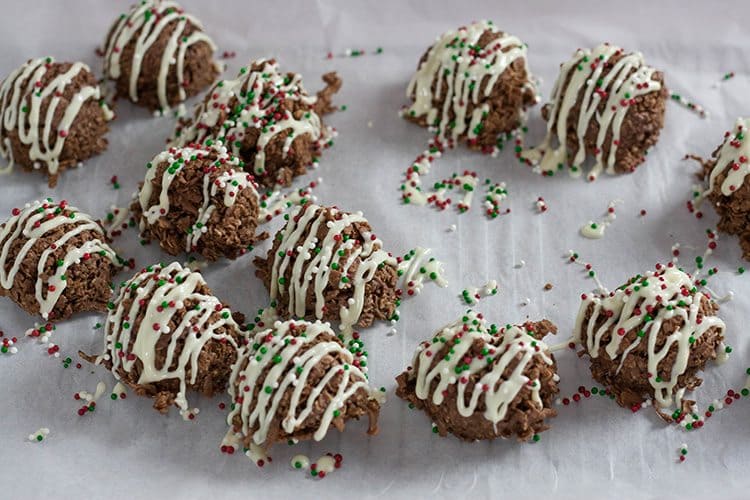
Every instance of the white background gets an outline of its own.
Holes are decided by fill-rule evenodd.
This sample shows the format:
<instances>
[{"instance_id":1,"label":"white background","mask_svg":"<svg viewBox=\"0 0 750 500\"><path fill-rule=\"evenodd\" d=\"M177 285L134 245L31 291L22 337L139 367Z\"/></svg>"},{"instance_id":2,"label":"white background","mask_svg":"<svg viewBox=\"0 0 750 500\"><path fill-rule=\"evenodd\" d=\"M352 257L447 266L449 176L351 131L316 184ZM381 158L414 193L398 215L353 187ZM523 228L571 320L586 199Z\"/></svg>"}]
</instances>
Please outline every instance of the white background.
<instances>
[{"instance_id":1,"label":"white background","mask_svg":"<svg viewBox=\"0 0 750 500\"><path fill-rule=\"evenodd\" d=\"M102 370L64 368L39 345L23 339L17 356L0 356L0 469L4 476L0 497L252 497L413 496L522 498L557 494L563 497L698 497L720 491L726 498L747 496L749 404L743 400L715 416L703 430L690 434L661 422L651 410L633 414L602 397L563 409L538 444L507 441L464 443L432 434L427 416L411 410L393 395L394 377L406 367L416 344L466 309L458 297L462 289L497 278L501 291L478 307L495 323L548 318L560 326L560 341L571 332L580 293L594 287L579 267L566 264L563 254L571 247L596 266L610 288L668 258L673 242L682 242L686 268L705 245L704 230L716 221L711 211L699 222L685 210L697 164L681 161L685 153L709 154L739 115L750 113L747 21L750 11L747 2L557 2L396 2L203 2L185 0L185 7L201 19L221 50L237 51L225 75L230 78L251 58L277 56L283 69L302 72L310 92L319 89L319 74L336 68L345 81L336 102L349 108L327 119L341 134L316 171L298 183L322 176L318 200L350 210L363 210L390 250L400 255L416 245L431 247L446 267L449 289L427 286L421 296L404 302L398 335L387 336L387 324L365 332L372 384L389 389L378 437L366 437L364 423L353 423L343 435L332 430L324 442L272 449L273 463L260 470L240 455L222 455L217 448L226 428L216 400L191 399L203 410L195 422L184 423L175 412L165 418L150 409L150 401L133 396L117 403L107 399L113 379ZM649 63L665 71L667 86L702 103L712 114L704 120L670 103L661 140L638 173L617 178L605 176L593 184L564 175L546 180L519 166L508 151L494 159L460 149L448 153L435 166L425 185L465 169L476 170L481 178L508 182L510 215L490 222L477 205L467 214L401 205L397 188L410 161L425 148L428 132L397 117L408 81L424 49L444 30L485 17L529 43L529 67L543 79L542 95L548 97L558 66L578 47L589 47L606 40L644 53ZM125 204L144 173L144 164L159 151L174 122L121 102L109 137L110 149L78 170L64 173L56 190L49 190L42 177L18 172L0 179L0 212L50 194L99 217L113 204ZM0 75L5 75L28 58L51 54L58 60L81 60L100 70L94 51L128 1L4 2L0 22ZM734 354L723 367L711 366L696 397L703 404L744 383L750 348L743 325L750 273L739 277L735 271L741 263L737 240L724 236L711 263L723 272L711 282L718 292L735 291L736 299L721 308ZM266 303L267 296L247 257L212 265L204 274L218 296L247 314ZM97 353L102 335L91 327L103 318L92 314L61 325L53 336L64 357L82 349ZM299 452L314 458L327 451L343 453L344 467L321 482L289 468L289 457ZM593 384L586 363L567 351L557 355L564 395ZM577 231L587 220L601 218L610 199L622 198L616 221L601 241L584 240ZM133 230L114 243L140 267L167 257L154 245L142 249ZM0 330L20 337L34 321L8 300L0 301ZM101 379L109 386L94 415L78 418L74 392L93 389ZM324 60L328 50L338 54L349 48L373 50L382 45L383 55ZM539 138L543 127L538 106L531 114L531 142ZM50 427L51 434L41 445L27 442L26 437L40 427ZM539 216L533 207L538 195L547 199L550 211ZM690 447L687 462L677 464L677 449L683 441ZM738 77L712 89L727 71L736 71ZM117 174L123 187L117 192L107 184ZM549 293L541 290L547 281L555 286ZM513 269L522 258L527 266Z\"/></svg>"}]
</instances>

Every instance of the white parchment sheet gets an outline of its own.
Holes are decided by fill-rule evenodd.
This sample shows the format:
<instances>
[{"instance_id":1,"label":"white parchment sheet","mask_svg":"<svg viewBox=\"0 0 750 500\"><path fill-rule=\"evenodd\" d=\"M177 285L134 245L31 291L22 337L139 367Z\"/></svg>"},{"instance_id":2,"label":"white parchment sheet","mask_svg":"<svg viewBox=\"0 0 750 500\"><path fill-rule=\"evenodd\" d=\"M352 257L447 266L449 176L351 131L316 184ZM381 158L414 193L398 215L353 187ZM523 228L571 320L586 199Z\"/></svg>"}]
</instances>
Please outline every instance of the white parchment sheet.
<instances>
[{"instance_id":1,"label":"white parchment sheet","mask_svg":"<svg viewBox=\"0 0 750 500\"><path fill-rule=\"evenodd\" d=\"M319 169L298 181L299 186L319 176L324 180L315 192L320 202L363 212L391 251L400 255L416 245L430 247L446 267L447 290L428 284L421 295L402 304L398 333L389 337L386 323L366 332L371 382L389 390L377 437L367 437L365 422L351 424L343 435L332 431L324 442L272 449L273 463L260 470L238 453L231 457L218 451L226 427L217 400L192 399L202 410L195 422L184 422L176 412L165 418L151 409L151 401L131 395L123 402L108 399L113 380L104 370L62 368L61 359L49 357L42 345L21 338L17 355L0 357L0 462L2 498L220 498L305 498L364 497L539 498L551 495L573 498L696 498L719 492L726 498L747 498L750 402L742 400L713 417L703 429L692 434L661 422L651 410L633 414L603 397L564 407L537 444L519 444L513 441L466 443L433 435L429 419L394 397L394 377L406 367L418 342L467 309L458 297L463 289L497 279L500 291L477 306L494 323L547 318L558 324L562 341L572 329L581 293L595 286L580 267L567 264L563 256L571 248L594 265L609 288L670 258L671 245L681 242L686 268L705 246L705 230L717 221L710 208L701 222L685 210L698 165L681 160L685 153L710 154L739 115L750 114L749 4L745 2L651 1L610 2L500 1L215 1L184 0L184 6L201 19L221 51L236 51L225 74L229 78L252 58L277 56L282 69L301 72L310 91L320 88L319 74L336 69L345 81L336 102L348 108L327 118L340 131L335 146L324 154ZM705 120L671 103L660 141L637 174L615 178L606 176L592 184L562 174L546 180L519 165L509 150L494 159L457 148L436 163L425 185L470 168L483 179L507 182L511 214L489 221L477 205L467 214L401 205L398 190L405 169L426 144L428 132L398 117L406 86L424 49L443 31L486 17L529 44L529 68L542 79L542 98L548 97L559 64L579 48L607 41L643 52L648 63L664 71L669 88L702 104L711 113ZM31 200L52 195L99 217L113 204L125 204L173 126L173 118L157 118L123 101L109 135L110 149L80 169L63 173L57 188L49 191L42 177L19 172L0 178L0 214ZM0 75L5 75L29 58L51 54L58 60L83 60L98 72L101 66L93 50L103 41L110 23L130 5L126 0L2 1L0 13ZM736 274L741 262L737 240L724 236L710 263L722 272L711 282L717 293L735 292L735 300L721 306L733 355L725 366L711 366L696 397L703 404L743 385L750 356L746 327L750 273ZM233 262L219 262L205 269L205 277L218 296L248 315L267 302L267 292L253 274L251 254ZM85 315L59 326L52 339L76 365L78 348L95 353L101 348L100 315ZM290 469L289 459L298 452L314 458L328 451L344 454L344 467L321 481ZM586 363L567 350L557 355L563 395L593 384ZM115 248L136 259L138 267L169 258L153 244L142 248L133 230L116 239ZM7 299L0 301L0 330L18 338L35 322ZM621 199L617 218L601 240L585 240L577 230L589 220L601 218L612 199ZM94 389L100 380L108 386L94 413L79 418L74 392ZM531 112L529 141L539 140L544 126L537 107ZM382 54L326 60L326 53L343 54L347 48L371 52L382 46ZM29 443L26 437L42 426L52 430L43 443ZM538 215L534 204L542 195L550 210ZM680 444L688 444L688 460L676 463ZM738 76L714 87L729 70ZM122 187L115 191L108 182L116 174ZM252 254L267 251L268 241Z\"/></svg>"}]
</instances>

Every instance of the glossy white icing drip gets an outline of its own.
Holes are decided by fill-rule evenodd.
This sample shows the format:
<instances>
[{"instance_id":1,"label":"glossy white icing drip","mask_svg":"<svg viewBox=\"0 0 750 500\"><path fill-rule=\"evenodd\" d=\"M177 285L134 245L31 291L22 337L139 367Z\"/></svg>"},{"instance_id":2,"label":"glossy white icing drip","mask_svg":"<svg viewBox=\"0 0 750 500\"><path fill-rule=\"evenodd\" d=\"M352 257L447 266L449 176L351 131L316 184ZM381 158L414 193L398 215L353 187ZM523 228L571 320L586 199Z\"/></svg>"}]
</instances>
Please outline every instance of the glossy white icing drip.
<instances>
[{"instance_id":1,"label":"glossy white icing drip","mask_svg":"<svg viewBox=\"0 0 750 500\"><path fill-rule=\"evenodd\" d=\"M581 235L590 239L599 239L604 236L606 228L612 224L616 218L615 205L622 200L613 200L608 205L606 217L598 223L590 220L580 228Z\"/></svg>"},{"instance_id":2,"label":"glossy white icing drip","mask_svg":"<svg viewBox=\"0 0 750 500\"><path fill-rule=\"evenodd\" d=\"M497 281L493 279L487 282L481 287L470 287L462 292L461 297L467 304L472 305L484 298L490 296L497 294L498 288Z\"/></svg>"},{"instance_id":3,"label":"glossy white icing drip","mask_svg":"<svg viewBox=\"0 0 750 500\"><path fill-rule=\"evenodd\" d=\"M80 391L76 393L78 399L85 401L87 404L92 403L96 403L104 393L106 390L106 384L101 381L97 383L94 393L91 393L85 390Z\"/></svg>"},{"instance_id":4,"label":"glossy white icing drip","mask_svg":"<svg viewBox=\"0 0 750 500\"><path fill-rule=\"evenodd\" d=\"M631 351L642 342L647 342L649 381L654 390L656 403L663 409L673 405L680 406L682 394L675 390L678 379L686 370L691 348L691 338L698 341L705 332L715 327L724 333L725 325L717 316L704 316L699 313L700 305L704 295L700 292L690 293L694 286L690 276L670 264L660 271L647 273L634 283L603 296L587 296L583 299L574 328L573 341L581 342L585 331L586 341L584 347L592 358L599 357L604 336L609 335L610 339L604 346L604 352L612 360L620 360L620 369ZM662 323L674 317L681 318L683 325L667 338L662 348L656 348ZM656 374L660 372L659 365L673 347L677 348L677 355L668 380L657 380ZM642 331L643 335L637 337L627 348L621 349L622 339L631 331ZM584 323L585 313L592 304L593 309L589 321ZM648 312L651 307L659 309L654 316ZM608 316L597 329L596 324L603 316Z\"/></svg>"},{"instance_id":5,"label":"glossy white icing drip","mask_svg":"<svg viewBox=\"0 0 750 500\"><path fill-rule=\"evenodd\" d=\"M414 291L408 295L420 293L423 288L423 284L426 278L434 281L439 287L444 288L448 286L448 282L444 277L443 263L431 256L431 248L416 247L404 256L402 260L398 263L398 273L401 279L400 286L403 289Z\"/></svg>"},{"instance_id":6,"label":"glossy white icing drip","mask_svg":"<svg viewBox=\"0 0 750 500\"><path fill-rule=\"evenodd\" d=\"M520 59L526 64L526 46L515 36L503 34L482 50L476 51L477 43L484 32L500 33L491 21L480 21L444 34L433 44L424 60L411 80L407 89L407 97L415 100L403 113L416 117L425 117L427 124L436 127L438 135L456 139L464 133L470 139L477 137L483 120L489 110L489 104L481 104L491 93L498 79L515 60ZM443 98L443 88L446 96L442 108L435 107L435 101ZM471 116L467 115L469 102L475 105Z\"/></svg>"},{"instance_id":7,"label":"glossy white icing drip","mask_svg":"<svg viewBox=\"0 0 750 500\"><path fill-rule=\"evenodd\" d=\"M169 214L170 204L170 185L188 163L199 159L210 158L214 163L240 168L240 159L230 154L220 141L209 146L176 148L171 148L156 155L147 166L147 172L143 186L138 196L142 214L139 224L141 232L145 230L147 225L155 224L158 219ZM186 236L185 252L190 252L195 248L202 235L208 231L207 224L216 207L211 201L219 192L223 192L223 204L227 207L233 206L241 190L250 188L256 199L259 197L253 177L244 171L232 168L212 178L213 171L204 170L203 185L203 201L191 230ZM167 161L167 168L163 171L158 201L155 205L149 205L159 164Z\"/></svg>"},{"instance_id":8,"label":"glossy white icing drip","mask_svg":"<svg viewBox=\"0 0 750 500\"><path fill-rule=\"evenodd\" d=\"M417 349L412 365L418 368L412 376L416 377L416 396L423 400L429 399L438 406L444 402L444 391L451 385L457 385L456 403L459 414L465 418L474 415L481 396L486 407L483 416L495 425L505 418L508 407L525 386L531 392L531 401L541 408L543 404L540 397L540 381L530 379L523 373L534 357L549 365L554 361L545 343L532 337L520 327L514 326L491 333L486 327L484 319L474 311L468 311L466 316L446 326L436 333L434 342L423 342ZM485 341L488 354L480 356L471 356L471 349L475 341ZM435 358L444 344L443 339L447 342L456 340L451 353L436 362ZM471 376L481 372L485 372L473 386L469 387ZM506 380L503 374L513 362L518 362ZM469 368L456 373L459 365ZM471 389L471 396L467 398L467 389ZM471 357L469 362L464 358ZM493 361L488 364L489 357Z\"/></svg>"},{"instance_id":9,"label":"glossy white icing drip","mask_svg":"<svg viewBox=\"0 0 750 500\"><path fill-rule=\"evenodd\" d=\"M43 441L50 433L50 429L45 427L41 427L37 431L33 433L28 436L28 440L35 443Z\"/></svg>"},{"instance_id":10,"label":"glossy white icing drip","mask_svg":"<svg viewBox=\"0 0 750 500\"><path fill-rule=\"evenodd\" d=\"M382 242L371 233L362 233L364 243L360 244L355 239L343 240L342 235L346 227L358 222L367 223L361 212L349 214L335 209L309 204L293 211L290 219L281 232L281 240L273 261L270 288L271 300L275 300L284 294L288 294L288 314L301 318L305 316L308 290L312 283L315 302L314 316L319 319L323 318L326 304L324 294L327 287L352 288L352 296L346 305L339 310L342 334L346 337L350 336L362 312L365 300L365 285L374 278L375 273L382 264L395 265L395 259L382 249ZM342 280L337 284L328 284L332 268L342 272ZM324 226L327 230L321 242L317 237L318 229ZM326 221L326 212L341 217L337 220ZM284 277L288 268L292 269L288 284ZM356 271L350 271L351 265L360 258ZM345 258L342 254L347 250L351 253Z\"/></svg>"},{"instance_id":11,"label":"glossy white icing drip","mask_svg":"<svg viewBox=\"0 0 750 500\"><path fill-rule=\"evenodd\" d=\"M237 347L232 335L217 332L218 328L240 331L239 327L232 318L231 313L216 297L199 293L196 289L205 283L201 274L184 268L176 262L163 268L159 265L148 268L137 274L122 287L105 324L104 353L97 359L97 363L108 359L112 364L112 374L120 381L119 369L129 373L139 360L142 367L137 384L149 384L171 379L179 379L180 389L174 400L184 418L197 412L189 408L186 396L187 385L195 383L198 373L198 359L208 341L225 341ZM163 335L168 335L170 340L166 348L166 356L161 367L157 368L156 346ZM129 308L125 308L125 300L135 288L136 294ZM187 302L196 302L189 310L184 310ZM132 327L139 316L140 320L137 331ZM181 351L177 353L181 338L183 343ZM218 319L211 318L218 312L222 313ZM173 329L168 325L173 322L177 323Z\"/></svg>"},{"instance_id":12,"label":"glossy white icing drip","mask_svg":"<svg viewBox=\"0 0 750 500\"><path fill-rule=\"evenodd\" d=\"M651 79L656 70L645 64L641 53L624 54L602 78L606 63L617 54L622 54L623 49L606 44L602 44L591 50L577 49L572 59L562 64L559 75L552 92L550 114L547 124L547 134L540 145L522 153L522 157L538 165L542 172L554 172L567 163L571 164L571 175L580 175L586 156L584 138L593 121L598 125L596 144L595 164L589 173L589 179L593 180L604 170L611 174L615 172L615 162L622 124L630 108L630 104L635 98L661 89L661 84ZM576 156L570 159L567 147L568 117L574 106L580 102L581 108L575 128L578 144ZM610 133L608 155L604 157L604 145ZM606 104L602 111L597 110L603 100ZM552 147L553 137L558 142L557 148Z\"/></svg>"},{"instance_id":13,"label":"glossy white icing drip","mask_svg":"<svg viewBox=\"0 0 750 500\"><path fill-rule=\"evenodd\" d=\"M170 109L166 88L171 67L176 65L175 69L180 101L187 97L184 88L184 65L186 52L190 46L200 42L208 44L212 51L216 50L215 44L202 30L202 24L194 17L185 13L177 2L157 0L145 0L134 6L128 14L124 14L116 23L104 51L104 72L110 79L117 80L122 73L121 60L122 52L127 45L134 41L135 45L130 71L129 88L129 98L134 102L138 102L138 80L141 75L141 66L146 53L158 39L167 27L176 23L161 57L157 78L157 93L162 112ZM182 35L189 23L199 29L188 36Z\"/></svg>"},{"instance_id":14,"label":"glossy white icing drip","mask_svg":"<svg viewBox=\"0 0 750 500\"><path fill-rule=\"evenodd\" d=\"M288 101L298 101L311 107L317 100L317 96L309 96L302 83L302 78L298 73L290 77L280 73L276 62L259 59L242 69L237 79L220 81L212 87L203 103L196 105L192 122L181 130L172 142L177 146L192 143L202 143L209 139L223 140L235 155L240 155L240 144L248 129L254 128L259 131L252 172L259 175L265 173L266 147L279 133L287 132L282 154L287 155L295 138L307 134L315 141L326 139L328 131L322 128L320 117L312 109L296 119L290 112L284 112L284 116L275 117L272 125L266 127L267 112L274 109L279 96ZM216 125L221 125L218 131L211 132ZM254 65L260 66L261 70L251 70Z\"/></svg>"},{"instance_id":15,"label":"glossy white icing drip","mask_svg":"<svg viewBox=\"0 0 750 500\"><path fill-rule=\"evenodd\" d=\"M0 242L3 242L0 258L0 286L7 290L11 288L24 260L36 242L47 234L56 230L63 225L70 225L70 229L51 245L43 251L37 265L37 280L35 286L35 296L40 308L40 314L46 321L67 286L65 274L70 267L81 262L86 255L101 252L114 263L118 263L116 254L105 242L105 237L101 226L85 213L78 212L77 208L65 205L65 210L75 212L74 218L70 218L60 206L49 201L36 201L28 204L8 219L0 230ZM45 280L43 275L48 265L48 260L56 249L64 247L70 239L84 232L97 233L102 236L85 242L79 247L69 248L52 276ZM16 254L13 262L9 261L11 247L19 237L27 240Z\"/></svg>"},{"instance_id":16,"label":"glossy white icing drip","mask_svg":"<svg viewBox=\"0 0 750 500\"><path fill-rule=\"evenodd\" d=\"M358 390L363 389L370 393L365 372L353 364L354 356L338 339L328 323L287 321L276 322L272 328L257 333L252 344L240 349L237 361L233 367L229 385L229 394L235 404L227 419L230 427L238 414L242 424L240 433L251 438L254 443L260 446L264 445L272 423L280 418L282 430L286 433L293 434L314 411L319 411L321 405L325 405L318 428L313 436L317 442L323 439L337 414ZM311 374L328 355L342 360L332 364L316 385L312 386L308 381ZM292 392L285 415L278 415L280 402L287 392ZM305 326L304 335L292 335L292 328ZM341 378L334 393L330 383L338 374ZM311 346L322 335L328 335L332 340L319 342Z\"/></svg>"},{"instance_id":17,"label":"glossy white icing drip","mask_svg":"<svg viewBox=\"0 0 750 500\"><path fill-rule=\"evenodd\" d=\"M50 175L55 175L59 169L59 160L71 127L82 107L89 99L100 100L100 90L98 86L83 86L67 103L56 129L52 128L54 116L60 113L61 101L67 87L80 73L89 71L88 66L79 62L73 63L67 71L57 76L42 88L41 81L53 62L52 58L40 58L29 61L12 72L4 81L0 89L0 136L6 136L0 144L0 153L10 162L1 172L10 172L14 164L10 141L6 135L11 131L17 130L21 142L29 147L29 157L37 166L38 162L45 164ZM106 104L102 104L106 120L113 116ZM42 114L42 103L50 99L45 114Z\"/></svg>"},{"instance_id":18,"label":"glossy white icing drip","mask_svg":"<svg viewBox=\"0 0 750 500\"><path fill-rule=\"evenodd\" d=\"M750 132L750 118L738 118L733 131L725 140L716 157L716 163L709 175L708 186L703 196L707 195L714 190L719 175L726 172L726 176L720 187L721 195L730 196L744 184L746 177L750 171L750 141L745 140Z\"/></svg>"}]
</instances>

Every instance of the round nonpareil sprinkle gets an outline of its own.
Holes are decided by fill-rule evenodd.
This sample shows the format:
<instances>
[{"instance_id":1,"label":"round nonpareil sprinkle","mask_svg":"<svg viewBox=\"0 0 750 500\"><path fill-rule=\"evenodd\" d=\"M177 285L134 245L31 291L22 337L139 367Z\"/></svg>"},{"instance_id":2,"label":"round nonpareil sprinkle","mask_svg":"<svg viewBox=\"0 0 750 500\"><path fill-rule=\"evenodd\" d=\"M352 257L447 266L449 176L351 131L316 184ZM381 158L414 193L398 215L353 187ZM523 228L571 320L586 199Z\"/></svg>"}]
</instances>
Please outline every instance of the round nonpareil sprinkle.
<instances>
[{"instance_id":1,"label":"round nonpareil sprinkle","mask_svg":"<svg viewBox=\"0 0 750 500\"><path fill-rule=\"evenodd\" d=\"M543 213L547 211L548 210L548 206L546 202L543 197L538 197L536 203L535 201L535 206L538 213Z\"/></svg>"},{"instance_id":2,"label":"round nonpareil sprinkle","mask_svg":"<svg viewBox=\"0 0 750 500\"><path fill-rule=\"evenodd\" d=\"M50 433L50 428L43 427L28 436L28 441L35 443L42 442Z\"/></svg>"},{"instance_id":3,"label":"round nonpareil sprinkle","mask_svg":"<svg viewBox=\"0 0 750 500\"><path fill-rule=\"evenodd\" d=\"M684 443L683 442L678 449L678 462L682 463L686 460L688 452L688 445Z\"/></svg>"}]
</instances>

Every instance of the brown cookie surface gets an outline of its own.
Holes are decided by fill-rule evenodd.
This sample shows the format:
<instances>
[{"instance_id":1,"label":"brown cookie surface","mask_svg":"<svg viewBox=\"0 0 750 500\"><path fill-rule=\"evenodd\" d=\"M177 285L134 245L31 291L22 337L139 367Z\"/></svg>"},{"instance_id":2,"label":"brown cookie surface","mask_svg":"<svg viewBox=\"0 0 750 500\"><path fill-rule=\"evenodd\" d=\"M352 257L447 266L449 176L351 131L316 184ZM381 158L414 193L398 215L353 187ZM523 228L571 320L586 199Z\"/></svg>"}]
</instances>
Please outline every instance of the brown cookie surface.
<instances>
[{"instance_id":1,"label":"brown cookie surface","mask_svg":"<svg viewBox=\"0 0 750 500\"><path fill-rule=\"evenodd\" d=\"M11 217L0 226L0 296L7 296L28 313L34 315L38 314L46 321L61 321L81 312L93 311L104 312L112 294L112 279L120 269L122 261L108 245L108 240L99 222L64 201L56 203L49 199L30 203L21 208L13 209Z\"/></svg>"},{"instance_id":2,"label":"brown cookie surface","mask_svg":"<svg viewBox=\"0 0 750 500\"><path fill-rule=\"evenodd\" d=\"M368 434L376 434L380 404L371 392L366 375L367 369L361 343L348 349L325 322L286 321L277 323L270 329L258 332L247 348L241 351L239 359L233 368L229 390L234 405L228 419L232 427L230 431L247 448L254 444L266 450L276 443L291 440L321 440L332 427L342 432L348 421L367 416L369 421Z\"/></svg>"},{"instance_id":3,"label":"brown cookie surface","mask_svg":"<svg viewBox=\"0 0 750 500\"><path fill-rule=\"evenodd\" d=\"M550 101L542 109L542 115L547 122L547 134L540 145L523 153L521 157L537 164L543 174L552 175L568 166L572 175L582 175L588 158L593 158L593 165L587 175L588 180L594 180L603 172L617 174L633 172L645 160L648 150L656 144L664 122L664 114L668 95L662 73L647 65L640 53L627 53L621 48L607 44L602 44L590 50L578 49L570 60L562 64Z\"/></svg>"},{"instance_id":4,"label":"brown cookie surface","mask_svg":"<svg viewBox=\"0 0 750 500\"><path fill-rule=\"evenodd\" d=\"M216 48L211 39L205 34L201 22L173 2L163 2L159 0L147 0L132 6L128 13L122 14L111 26L102 49L105 77L115 82L117 94L153 111L165 112L206 88L215 80L219 73L218 64L212 59Z\"/></svg>"},{"instance_id":5,"label":"brown cookie surface","mask_svg":"<svg viewBox=\"0 0 750 500\"><path fill-rule=\"evenodd\" d=\"M698 194L698 202L707 198L719 216L718 231L738 236L744 259L750 261L750 182L747 182L747 175L750 171L750 142L746 137L750 130L750 119L738 118L733 130L726 133L724 142L716 148L709 159L705 160L694 156L690 156L702 164L702 170L699 176L705 181L704 191ZM695 206L691 203L691 210Z\"/></svg>"},{"instance_id":6,"label":"brown cookie surface","mask_svg":"<svg viewBox=\"0 0 750 500\"><path fill-rule=\"evenodd\" d=\"M541 339L549 333L556 333L556 327L548 320L516 326L509 325L499 329L494 325L487 326L481 313L468 311L463 317L438 331L432 339L421 343L415 354L412 365L397 377L397 395L428 414L440 436L452 434L465 441L487 440L514 437L521 441L527 441L550 427L544 421L557 415L552 407L553 401L559 391L557 369L554 357Z\"/></svg>"},{"instance_id":7,"label":"brown cookie surface","mask_svg":"<svg viewBox=\"0 0 750 500\"><path fill-rule=\"evenodd\" d=\"M697 374L704 369L708 361L717 358L723 351L725 325L717 315L718 309L717 303L695 288L691 277L671 264L635 277L613 292L604 296L584 294L574 331L574 339L581 344L580 355L590 358L592 377L609 389L621 406L631 407L652 398L658 409L681 408L684 394L701 384Z\"/></svg>"},{"instance_id":8,"label":"brown cookie surface","mask_svg":"<svg viewBox=\"0 0 750 500\"><path fill-rule=\"evenodd\" d=\"M60 173L77 166L85 160L104 151L107 147L108 121L113 118L113 114L101 98L100 90L95 77L84 63L59 63L48 57L29 61L17 69L4 80L0 89L0 145L0 154L8 160L10 169L16 163L26 171L41 170L49 177L49 187L55 187Z\"/></svg>"},{"instance_id":9,"label":"brown cookie surface","mask_svg":"<svg viewBox=\"0 0 750 500\"><path fill-rule=\"evenodd\" d=\"M255 181L252 175L244 171L244 162L232 155L219 143L210 145L191 145L180 148L171 148L159 154L148 164L145 180L131 206L131 210L141 230L141 236L147 239L156 239L164 250L173 256L184 252L195 252L212 261L222 257L233 259L249 251L256 242L267 237L266 233L256 234L261 213L260 200Z\"/></svg>"},{"instance_id":10,"label":"brown cookie surface","mask_svg":"<svg viewBox=\"0 0 750 500\"><path fill-rule=\"evenodd\" d=\"M398 298L397 284L398 276L395 260L382 249L382 245L361 213L349 213L330 207L308 204L294 210L287 223L277 234L265 259L255 258L256 274L270 291L271 300L276 302L279 315L283 318L305 318L311 320L340 321L343 334L350 335L355 327L370 327L375 320L388 320L395 314Z\"/></svg>"},{"instance_id":11,"label":"brown cookie surface","mask_svg":"<svg viewBox=\"0 0 750 500\"><path fill-rule=\"evenodd\" d=\"M113 373L118 380L132 389L136 394L154 399L154 408L165 415L173 404L177 406L184 419L193 418L195 413L188 403L187 390L195 391L210 397L226 389L232 363L236 361L238 347L245 343L245 334L235 320L242 320L241 315L233 315L230 309L213 295L200 273L184 269L177 262L166 266L156 265L143 269L128 281L122 284L118 296L110 307L104 330L104 351L99 357L80 353L83 358L93 363L102 364Z\"/></svg>"},{"instance_id":12,"label":"brown cookie surface","mask_svg":"<svg viewBox=\"0 0 750 500\"><path fill-rule=\"evenodd\" d=\"M472 149L490 152L497 146L500 135L509 133L521 125L526 108L536 103L536 93L526 63L526 46L518 38L498 30L490 21L482 21L443 34L422 56L418 68L407 89L407 95L414 103L402 112L405 118L422 126L436 128L436 134L452 143L463 142Z\"/></svg>"}]
</instances>

